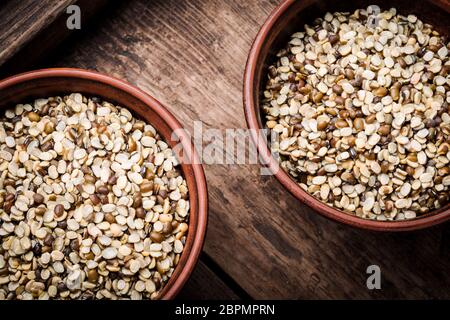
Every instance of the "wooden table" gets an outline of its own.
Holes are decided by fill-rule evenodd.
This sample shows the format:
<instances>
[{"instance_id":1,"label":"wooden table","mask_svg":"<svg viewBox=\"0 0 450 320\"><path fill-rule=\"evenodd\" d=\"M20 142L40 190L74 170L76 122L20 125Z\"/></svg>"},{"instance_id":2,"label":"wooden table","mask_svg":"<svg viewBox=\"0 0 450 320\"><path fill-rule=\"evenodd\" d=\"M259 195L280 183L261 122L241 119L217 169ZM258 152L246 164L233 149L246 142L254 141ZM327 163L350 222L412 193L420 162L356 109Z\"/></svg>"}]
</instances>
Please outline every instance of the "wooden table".
<instances>
[{"instance_id":1,"label":"wooden table","mask_svg":"<svg viewBox=\"0 0 450 320\"><path fill-rule=\"evenodd\" d=\"M295 199L273 177L260 175L260 165L205 165L210 203L208 231L203 253L195 272L179 297L198 299L258 299L279 298L296 299L363 298L450 298L450 225L448 224L417 232L397 234L377 233L359 230L329 221ZM279 0L158 0L150 1L138 0L117 2L91 1L80 31L68 32L64 27L64 5L78 1L53 1L10 0L0 6L0 29L4 36L15 18L21 25L0 40L0 76L43 67L75 67L91 69L123 79L137 86L157 98L182 122L186 129L192 133L194 121L202 120L204 129L215 128L224 133L226 128L246 128L242 104L242 78L248 51L259 28ZM368 290L366 286L366 268L373 264L378 265L382 271L381 290ZM48 15L45 6L55 8L55 2L60 3L59 13L30 29L30 24L42 15ZM36 12L25 20L12 9L31 2ZM25 32L30 32L24 41L10 41ZM90 1L79 1L84 7ZM37 33L33 28L43 29Z\"/></svg>"}]
</instances>

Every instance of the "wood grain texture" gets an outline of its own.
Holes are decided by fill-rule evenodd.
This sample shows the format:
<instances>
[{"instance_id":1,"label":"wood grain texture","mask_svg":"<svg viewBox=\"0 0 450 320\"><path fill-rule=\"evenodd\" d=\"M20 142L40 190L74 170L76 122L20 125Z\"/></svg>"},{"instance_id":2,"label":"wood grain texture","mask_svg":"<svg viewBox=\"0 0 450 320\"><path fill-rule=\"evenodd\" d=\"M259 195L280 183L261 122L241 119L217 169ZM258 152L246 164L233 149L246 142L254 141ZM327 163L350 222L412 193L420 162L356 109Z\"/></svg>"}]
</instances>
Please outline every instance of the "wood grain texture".
<instances>
[{"instance_id":1,"label":"wood grain texture","mask_svg":"<svg viewBox=\"0 0 450 320\"><path fill-rule=\"evenodd\" d=\"M76 2L75 0L42 0L38 1L32 0L10 0L0 7L0 65L10 58L22 48L40 32L55 20L65 9L69 5Z\"/></svg>"},{"instance_id":2,"label":"wood grain texture","mask_svg":"<svg viewBox=\"0 0 450 320\"><path fill-rule=\"evenodd\" d=\"M226 165L206 165L205 169L209 188L210 213L205 252L245 290L254 298L326 299L333 298L450 298L450 279L448 272L450 265L450 224L418 232L399 234L384 234L358 230L327 220L300 203L282 188L275 178L261 176L259 165L230 166ZM265 18L279 2L274 0L202 0L196 1L156 0L150 1L134 0L124 3L99 17L95 26L81 37L73 38L62 46L62 51L38 67L62 66L94 69L129 81L160 100L182 123L192 133L194 121L203 120L203 129L216 128L223 132L228 128L246 128L242 105L242 78L248 51L254 38ZM382 290L369 291L366 286L366 268L373 264L380 266L382 273Z\"/></svg>"},{"instance_id":3,"label":"wood grain texture","mask_svg":"<svg viewBox=\"0 0 450 320\"><path fill-rule=\"evenodd\" d=\"M197 264L196 268L188 281L177 297L179 300L237 300L241 298L221 279L201 260Z\"/></svg>"},{"instance_id":4,"label":"wood grain texture","mask_svg":"<svg viewBox=\"0 0 450 320\"><path fill-rule=\"evenodd\" d=\"M65 38L72 34L82 32L79 30L69 30L66 25L67 18L66 9L68 5L75 4L80 7L81 15L81 28L87 27L91 19L101 8L105 6L108 0L86 0L64 1L60 0L56 1L51 0L35 1L9 0L6 5L0 5L0 31L4 25L5 31L0 36L5 41L0 43L0 76L10 75L19 67L23 70L29 69L37 62L41 60L54 50ZM18 15L18 13L26 12L26 15Z\"/></svg>"}]
</instances>

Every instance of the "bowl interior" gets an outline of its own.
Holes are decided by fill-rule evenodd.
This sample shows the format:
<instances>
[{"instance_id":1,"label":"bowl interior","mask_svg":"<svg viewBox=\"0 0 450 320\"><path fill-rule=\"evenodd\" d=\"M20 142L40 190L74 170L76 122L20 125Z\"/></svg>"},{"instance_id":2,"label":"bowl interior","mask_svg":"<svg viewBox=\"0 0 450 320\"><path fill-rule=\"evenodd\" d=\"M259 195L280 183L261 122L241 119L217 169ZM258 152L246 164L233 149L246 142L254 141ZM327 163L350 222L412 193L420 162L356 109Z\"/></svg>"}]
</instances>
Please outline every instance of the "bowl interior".
<instances>
[{"instance_id":1,"label":"bowl interior","mask_svg":"<svg viewBox=\"0 0 450 320\"><path fill-rule=\"evenodd\" d=\"M304 25L313 23L315 19L323 17L326 12L351 12L359 8L366 8L370 5L378 5L382 11L392 7L396 8L398 13L403 15L414 14L424 22L432 24L442 35L449 37L450 3L439 0L412 1L408 0L383 1L377 0L356 0L352 1L330 0L306 0L302 1L286 0L279 5L268 19L255 40L247 65L244 93L247 120L250 127L265 128L263 115L259 106L267 79L267 68L276 61L276 55L287 43L293 33L304 30ZM282 184L298 198L325 215L342 222L365 228L380 230L405 230L425 227L427 223L417 223L412 221L422 220L427 217L434 217L429 222L433 224L444 219L442 215L446 215L445 219L450 218L450 203L444 207L412 220L399 222L383 222L367 220L352 216L337 209L325 205L301 189L293 179L286 173L280 170L276 175ZM266 145L262 146L259 142L259 152L264 155L268 153ZM273 164L273 158L265 162ZM441 216L435 216L439 212Z\"/></svg>"},{"instance_id":2,"label":"bowl interior","mask_svg":"<svg viewBox=\"0 0 450 320\"><path fill-rule=\"evenodd\" d=\"M33 72L21 77L20 81L13 81L5 85L0 80L0 110L13 107L18 103L32 102L36 98L67 94L77 92L90 96L96 96L113 103L128 108L137 117L152 125L169 145L173 148L180 142L171 137L175 129L181 129L179 123L158 102L141 91L119 80L95 73L80 70L68 69L58 70L54 70ZM193 165L182 163L181 168L189 189L190 210L189 227L185 248L177 266L172 276L160 294L160 299L171 299L177 294L192 271L202 247L206 225L206 185L204 181L203 170L200 165ZM190 139L181 131L177 131L175 137L182 141L182 152L195 155Z\"/></svg>"},{"instance_id":3,"label":"bowl interior","mask_svg":"<svg viewBox=\"0 0 450 320\"><path fill-rule=\"evenodd\" d=\"M310 0L302 1L288 0L289 8L275 21L273 26L268 32L258 57L257 64L254 76L254 82L258 90L254 96L257 107L258 106L266 83L267 75L267 68L276 61L276 55L287 43L293 33L304 30L304 25L313 23L316 18L322 18L326 12L351 12L359 8L366 8L370 5L378 5L381 10L387 10L392 7L396 8L398 13L404 15L413 14L423 21L432 24L442 35L449 36L450 30L450 13L439 6L446 6L450 11L450 3L445 4L440 1L435 1L425 0L421 1L401 0L390 1L370 0L355 0L351 1L331 0ZM264 120L260 112L259 108L256 109L260 126L263 127Z\"/></svg>"}]
</instances>

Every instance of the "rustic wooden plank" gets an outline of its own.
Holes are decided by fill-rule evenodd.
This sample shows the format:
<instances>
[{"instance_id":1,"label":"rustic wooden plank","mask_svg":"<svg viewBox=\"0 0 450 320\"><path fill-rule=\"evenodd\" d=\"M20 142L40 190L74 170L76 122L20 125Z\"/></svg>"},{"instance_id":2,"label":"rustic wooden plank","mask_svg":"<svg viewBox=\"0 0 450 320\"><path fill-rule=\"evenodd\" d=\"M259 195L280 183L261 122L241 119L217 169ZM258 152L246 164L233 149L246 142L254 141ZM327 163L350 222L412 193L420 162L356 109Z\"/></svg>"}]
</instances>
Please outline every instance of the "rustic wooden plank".
<instances>
[{"instance_id":1,"label":"rustic wooden plank","mask_svg":"<svg viewBox=\"0 0 450 320\"><path fill-rule=\"evenodd\" d=\"M34 36L53 22L65 9L69 5L75 2L75 0L43 0L39 1L29 0L11 0L0 6L0 30L3 30L0 34L0 65L10 58L30 41L32 40Z\"/></svg>"},{"instance_id":2,"label":"rustic wooden plank","mask_svg":"<svg viewBox=\"0 0 450 320\"><path fill-rule=\"evenodd\" d=\"M182 290L177 297L180 300L221 300L236 300L241 298L237 294L204 263L202 259L200 259L192 275Z\"/></svg>"},{"instance_id":3,"label":"rustic wooden plank","mask_svg":"<svg viewBox=\"0 0 450 320\"><path fill-rule=\"evenodd\" d=\"M274 177L261 177L258 165L246 165L235 167L208 164L205 168L209 186L210 216L205 252L245 290L255 298L450 298L450 278L448 272L450 265L450 225L447 224L427 230L404 234L382 234L353 229L327 220L300 203L284 190ZM215 0L188 1L162 0L147 1L135 0L125 2L113 10L88 33L67 43L53 60L38 66L71 66L93 69L124 79L147 91L161 101L192 132L194 121L201 119L206 128L245 128L242 104L242 78L247 54L253 39L265 18L278 2L274 0L225 1ZM382 273L382 291L369 291L366 286L366 268L372 264L380 265Z\"/></svg>"},{"instance_id":4,"label":"rustic wooden plank","mask_svg":"<svg viewBox=\"0 0 450 320\"><path fill-rule=\"evenodd\" d=\"M81 32L83 30L69 30L66 26L67 17L66 10L68 5L75 4L80 7L81 15L81 25L83 29L87 25L90 20L102 7L106 5L107 0L60 0L56 1L50 0L37 1L29 0L10 0L4 4L0 4L0 30L5 30L0 36L0 75L3 76L19 71L26 70L50 53L67 37L72 33Z\"/></svg>"}]
</instances>

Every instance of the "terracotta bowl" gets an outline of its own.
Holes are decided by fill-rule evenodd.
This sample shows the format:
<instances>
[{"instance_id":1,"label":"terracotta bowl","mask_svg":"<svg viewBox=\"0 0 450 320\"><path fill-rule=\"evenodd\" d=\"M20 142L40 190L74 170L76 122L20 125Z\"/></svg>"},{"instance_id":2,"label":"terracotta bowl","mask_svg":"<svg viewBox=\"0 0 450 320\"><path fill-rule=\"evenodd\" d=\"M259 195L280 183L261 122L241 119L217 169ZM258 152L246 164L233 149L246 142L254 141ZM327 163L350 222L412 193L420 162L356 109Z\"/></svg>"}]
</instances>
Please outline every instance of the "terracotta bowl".
<instances>
[{"instance_id":1,"label":"terracotta bowl","mask_svg":"<svg viewBox=\"0 0 450 320\"><path fill-rule=\"evenodd\" d=\"M264 120L260 110L260 102L267 77L267 69L275 60L277 52L287 44L288 40L293 33L304 29L304 24L313 22L315 18L323 17L326 12L347 11L353 11L358 8L366 8L372 4L378 5L382 10L395 6L402 15L415 14L420 19L431 24L444 35L449 35L450 8L450 2L443 0L397 0L393 1L363 0L348 1L336 0L285 0L272 12L260 30L255 39L248 57L244 78L244 106L247 123L252 133L252 137L264 162L284 187L288 190L298 199L323 215L327 217L346 224L367 229L383 231L404 231L425 228L445 221L450 219L450 205L412 220L400 221L375 221L363 219L326 205L306 192L284 171L278 167L278 163L272 156L267 144L267 138L257 130L264 128Z\"/></svg>"},{"instance_id":2,"label":"terracotta bowl","mask_svg":"<svg viewBox=\"0 0 450 320\"><path fill-rule=\"evenodd\" d=\"M159 299L173 299L183 286L191 274L196 264L203 245L207 222L207 188L203 168L197 159L197 155L189 136L183 131L181 126L174 116L167 111L158 101L141 90L121 80L94 72L78 69L44 69L20 74L0 81L0 108L10 107L16 103L22 103L34 98L78 92L92 96L96 96L128 108L138 117L152 125L162 136L167 143L173 148L178 142L170 137L176 129L176 136L182 144L182 150L185 156L190 156L194 164L181 164L181 169L188 184L190 205L191 205L188 235L184 251L172 276L160 294Z\"/></svg>"}]
</instances>

